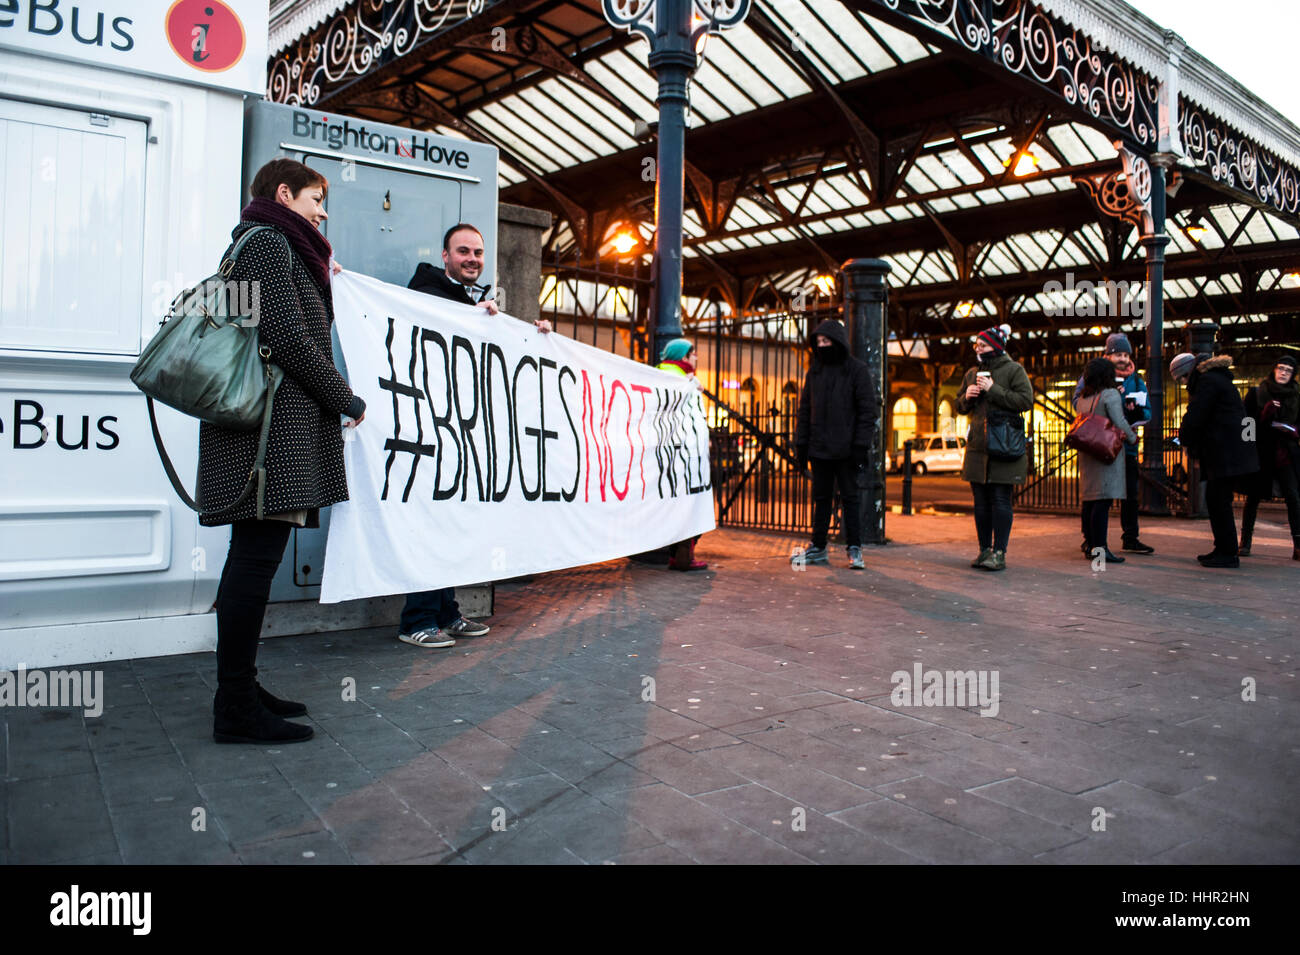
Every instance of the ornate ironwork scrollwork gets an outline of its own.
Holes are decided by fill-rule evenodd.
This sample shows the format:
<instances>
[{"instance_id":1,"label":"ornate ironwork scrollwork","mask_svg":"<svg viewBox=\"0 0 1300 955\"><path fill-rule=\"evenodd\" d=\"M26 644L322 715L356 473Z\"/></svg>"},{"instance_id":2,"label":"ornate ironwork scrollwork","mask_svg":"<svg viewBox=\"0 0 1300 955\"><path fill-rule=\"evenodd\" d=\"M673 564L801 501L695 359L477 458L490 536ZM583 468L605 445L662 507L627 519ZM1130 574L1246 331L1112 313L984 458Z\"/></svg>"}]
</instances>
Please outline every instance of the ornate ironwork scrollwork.
<instances>
[{"instance_id":1,"label":"ornate ironwork scrollwork","mask_svg":"<svg viewBox=\"0 0 1300 955\"><path fill-rule=\"evenodd\" d=\"M1203 168L1214 180L1248 193L1261 203L1289 217L1293 221L1300 216L1300 170L1242 136L1212 115L1184 98L1179 103L1181 136L1186 155Z\"/></svg>"},{"instance_id":2,"label":"ornate ironwork scrollwork","mask_svg":"<svg viewBox=\"0 0 1300 955\"><path fill-rule=\"evenodd\" d=\"M882 5L952 37L968 50L1000 62L1006 69L1054 90L1068 103L1086 110L1091 115L1125 131L1140 146L1154 146L1157 140L1158 81L1113 54L1096 46L1090 37L1060 21L1029 0L989 0L986 4L965 0L878 0Z\"/></svg>"},{"instance_id":3,"label":"ornate ironwork scrollwork","mask_svg":"<svg viewBox=\"0 0 1300 955\"><path fill-rule=\"evenodd\" d=\"M358 0L355 6L338 14L327 24L299 39L295 45L269 61L267 99L294 105L313 105L331 87L366 73L375 67L407 53L419 43L440 31L481 13L487 0Z\"/></svg>"},{"instance_id":4,"label":"ornate ironwork scrollwork","mask_svg":"<svg viewBox=\"0 0 1300 955\"><path fill-rule=\"evenodd\" d=\"M717 33L742 23L750 10L751 0L692 0L692 23L697 24L689 35L692 42L706 33ZM639 32L653 45L655 41L658 0L601 0L606 19L611 25L629 32Z\"/></svg>"},{"instance_id":5,"label":"ornate ironwork scrollwork","mask_svg":"<svg viewBox=\"0 0 1300 955\"><path fill-rule=\"evenodd\" d=\"M1123 165L1123 170L1105 174L1072 177L1075 183L1084 187L1100 211L1105 215L1132 223L1145 236L1154 231L1151 209L1153 179L1150 165L1145 159L1117 143Z\"/></svg>"}]
</instances>

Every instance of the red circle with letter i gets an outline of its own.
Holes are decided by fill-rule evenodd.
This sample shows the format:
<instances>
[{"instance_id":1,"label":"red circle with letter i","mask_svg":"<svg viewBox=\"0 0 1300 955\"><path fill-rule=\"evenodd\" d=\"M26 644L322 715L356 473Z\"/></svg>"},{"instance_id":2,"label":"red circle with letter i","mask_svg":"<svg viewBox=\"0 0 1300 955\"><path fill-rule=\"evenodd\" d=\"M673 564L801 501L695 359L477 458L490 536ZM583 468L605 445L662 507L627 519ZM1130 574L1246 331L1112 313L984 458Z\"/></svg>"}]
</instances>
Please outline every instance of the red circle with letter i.
<instances>
[{"instance_id":1,"label":"red circle with letter i","mask_svg":"<svg viewBox=\"0 0 1300 955\"><path fill-rule=\"evenodd\" d=\"M221 72L229 69L239 62L245 50L245 31L239 18L229 6L220 0L176 0L167 12L164 25L169 44L178 57L191 67L207 72Z\"/></svg>"}]
</instances>

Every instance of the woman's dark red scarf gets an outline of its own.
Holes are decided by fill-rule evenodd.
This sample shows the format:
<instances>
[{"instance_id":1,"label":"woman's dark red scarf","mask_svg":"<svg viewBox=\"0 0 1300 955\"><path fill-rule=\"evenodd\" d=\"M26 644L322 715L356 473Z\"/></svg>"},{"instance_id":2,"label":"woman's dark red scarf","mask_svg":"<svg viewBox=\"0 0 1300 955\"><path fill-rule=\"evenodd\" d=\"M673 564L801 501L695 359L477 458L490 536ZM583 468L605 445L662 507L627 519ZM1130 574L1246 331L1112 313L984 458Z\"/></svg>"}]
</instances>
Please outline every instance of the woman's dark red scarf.
<instances>
[{"instance_id":1,"label":"woman's dark red scarf","mask_svg":"<svg viewBox=\"0 0 1300 955\"><path fill-rule=\"evenodd\" d=\"M273 200L256 196L241 212L241 220L275 227L285 235L319 285L323 293L328 294L330 289L330 258L333 252L330 243L311 222L297 212Z\"/></svg>"},{"instance_id":2,"label":"woman's dark red scarf","mask_svg":"<svg viewBox=\"0 0 1300 955\"><path fill-rule=\"evenodd\" d=\"M671 365L681 369L688 374L694 374L696 368L692 364L684 360L668 360L661 363L664 364Z\"/></svg>"}]
</instances>

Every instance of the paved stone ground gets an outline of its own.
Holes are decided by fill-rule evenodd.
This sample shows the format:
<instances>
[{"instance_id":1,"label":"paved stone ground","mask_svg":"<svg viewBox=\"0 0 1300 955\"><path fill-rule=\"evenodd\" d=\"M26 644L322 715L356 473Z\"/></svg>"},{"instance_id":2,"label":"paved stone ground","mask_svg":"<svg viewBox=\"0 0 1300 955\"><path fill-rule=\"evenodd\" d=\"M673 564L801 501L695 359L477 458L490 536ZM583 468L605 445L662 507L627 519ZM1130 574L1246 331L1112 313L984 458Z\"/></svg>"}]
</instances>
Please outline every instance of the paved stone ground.
<instances>
[{"instance_id":1,"label":"paved stone ground","mask_svg":"<svg viewBox=\"0 0 1300 955\"><path fill-rule=\"evenodd\" d=\"M218 746L209 739L214 658L206 654L106 664L107 710L96 720L68 710L2 709L0 813L6 818L0 863L681 863L1295 863L1300 860L1300 826L1290 805L1299 778L1300 696L1295 675L1300 574L1280 525L1261 526L1256 555L1239 572L1203 570L1191 556L1209 547L1206 524L1150 520L1143 534L1160 552L1096 574L1077 552L1077 518L1017 516L1006 574L970 571L972 530L967 516L892 517L891 546L868 549L866 573L835 565L792 571L789 538L731 531L710 533L701 545L711 571L684 576L621 560L499 587L492 633L443 651L421 651L375 630L268 640L259 659L269 688L310 704L316 740L286 747ZM1000 694L997 716L980 717L977 707L895 707L890 674L925 668L997 671ZM356 681L356 701L340 699L348 678ZM1254 680L1256 700L1242 701L1245 679Z\"/></svg>"}]
</instances>

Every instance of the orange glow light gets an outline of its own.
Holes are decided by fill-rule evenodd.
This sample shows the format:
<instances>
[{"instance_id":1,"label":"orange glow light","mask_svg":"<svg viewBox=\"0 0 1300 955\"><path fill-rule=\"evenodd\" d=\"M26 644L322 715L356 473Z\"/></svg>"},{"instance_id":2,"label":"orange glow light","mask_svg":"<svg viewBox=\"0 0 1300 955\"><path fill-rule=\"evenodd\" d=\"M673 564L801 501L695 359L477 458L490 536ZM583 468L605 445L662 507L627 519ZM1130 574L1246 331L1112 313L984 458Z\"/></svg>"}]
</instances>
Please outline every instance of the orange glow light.
<instances>
[{"instance_id":1,"label":"orange glow light","mask_svg":"<svg viewBox=\"0 0 1300 955\"><path fill-rule=\"evenodd\" d=\"M1014 154L1003 161L1004 167L1010 167L1013 159L1015 160L1014 175L1020 177L1031 175L1036 171L1039 164L1039 157L1031 150L1027 149Z\"/></svg>"}]
</instances>

